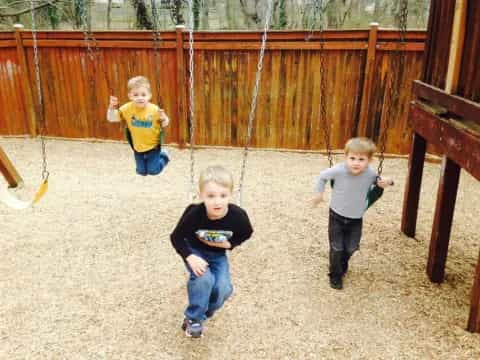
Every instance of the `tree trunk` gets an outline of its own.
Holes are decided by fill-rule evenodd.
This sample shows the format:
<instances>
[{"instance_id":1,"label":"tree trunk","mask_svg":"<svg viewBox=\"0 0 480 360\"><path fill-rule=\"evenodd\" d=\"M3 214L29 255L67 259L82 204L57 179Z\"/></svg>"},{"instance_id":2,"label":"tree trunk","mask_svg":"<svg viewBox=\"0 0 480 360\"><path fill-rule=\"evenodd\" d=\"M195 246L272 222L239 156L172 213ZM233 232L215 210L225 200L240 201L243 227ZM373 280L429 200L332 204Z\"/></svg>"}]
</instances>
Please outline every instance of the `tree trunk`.
<instances>
[{"instance_id":1,"label":"tree trunk","mask_svg":"<svg viewBox=\"0 0 480 360\"><path fill-rule=\"evenodd\" d=\"M110 29L111 27L111 16L112 4L112 0L108 0L107 9L107 29Z\"/></svg>"},{"instance_id":2,"label":"tree trunk","mask_svg":"<svg viewBox=\"0 0 480 360\"><path fill-rule=\"evenodd\" d=\"M172 0L171 13L172 21L173 21L175 25L181 25L185 24L185 21L182 15L181 10L182 1L180 0Z\"/></svg>"},{"instance_id":3,"label":"tree trunk","mask_svg":"<svg viewBox=\"0 0 480 360\"><path fill-rule=\"evenodd\" d=\"M153 26L152 22L149 15L148 14L146 5L144 0L132 0L132 4L134 7L136 14L136 27L139 29L147 29L151 30Z\"/></svg>"}]
</instances>

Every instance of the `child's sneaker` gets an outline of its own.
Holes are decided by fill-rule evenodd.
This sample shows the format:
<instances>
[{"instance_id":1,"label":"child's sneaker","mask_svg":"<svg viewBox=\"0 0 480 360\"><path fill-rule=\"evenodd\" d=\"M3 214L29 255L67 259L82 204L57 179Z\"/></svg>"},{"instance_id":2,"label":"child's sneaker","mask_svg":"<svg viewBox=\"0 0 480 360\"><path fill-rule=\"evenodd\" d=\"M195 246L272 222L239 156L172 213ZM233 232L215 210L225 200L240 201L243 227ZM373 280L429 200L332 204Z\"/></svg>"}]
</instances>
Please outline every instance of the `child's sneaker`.
<instances>
[{"instance_id":1,"label":"child's sneaker","mask_svg":"<svg viewBox=\"0 0 480 360\"><path fill-rule=\"evenodd\" d=\"M341 290L343 287L342 277L340 276L330 276L330 287L337 290Z\"/></svg>"},{"instance_id":2,"label":"child's sneaker","mask_svg":"<svg viewBox=\"0 0 480 360\"><path fill-rule=\"evenodd\" d=\"M200 338L202 335L203 331L203 327L201 323L197 321L185 318L182 325L182 330L184 330L187 337Z\"/></svg>"}]
</instances>

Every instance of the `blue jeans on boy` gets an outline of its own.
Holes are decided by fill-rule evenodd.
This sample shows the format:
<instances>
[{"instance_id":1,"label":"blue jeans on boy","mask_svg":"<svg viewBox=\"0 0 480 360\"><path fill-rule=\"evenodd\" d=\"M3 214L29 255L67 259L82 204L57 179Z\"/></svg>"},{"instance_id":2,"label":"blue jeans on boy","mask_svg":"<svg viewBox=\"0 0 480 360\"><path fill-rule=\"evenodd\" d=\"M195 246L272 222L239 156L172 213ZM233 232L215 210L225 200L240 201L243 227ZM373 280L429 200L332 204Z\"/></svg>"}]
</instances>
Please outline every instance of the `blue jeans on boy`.
<instances>
[{"instance_id":1,"label":"blue jeans on boy","mask_svg":"<svg viewBox=\"0 0 480 360\"><path fill-rule=\"evenodd\" d=\"M225 301L229 298L233 291L233 287L231 283L228 259L226 254L217 252L200 250L192 248L192 253L204 259L209 265L205 273L201 276L196 276L187 264L186 265L190 275L187 285L188 297L189 303L185 311L185 317L189 319L201 322L212 316L214 312L222 307Z\"/></svg>"},{"instance_id":2,"label":"blue jeans on boy","mask_svg":"<svg viewBox=\"0 0 480 360\"><path fill-rule=\"evenodd\" d=\"M161 151L160 147L144 152L140 152L134 151L134 155L136 164L136 170L137 174L144 176L149 175L156 175L160 173L169 162L169 158L166 153Z\"/></svg>"}]
</instances>

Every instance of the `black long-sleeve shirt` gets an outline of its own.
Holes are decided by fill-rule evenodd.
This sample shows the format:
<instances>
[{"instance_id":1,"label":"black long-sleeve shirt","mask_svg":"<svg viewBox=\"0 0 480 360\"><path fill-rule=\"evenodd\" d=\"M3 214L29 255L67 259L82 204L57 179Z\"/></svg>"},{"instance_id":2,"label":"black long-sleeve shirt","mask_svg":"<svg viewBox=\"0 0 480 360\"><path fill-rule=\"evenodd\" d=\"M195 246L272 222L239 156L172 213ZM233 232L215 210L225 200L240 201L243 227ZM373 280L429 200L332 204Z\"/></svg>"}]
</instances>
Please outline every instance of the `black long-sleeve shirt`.
<instances>
[{"instance_id":1,"label":"black long-sleeve shirt","mask_svg":"<svg viewBox=\"0 0 480 360\"><path fill-rule=\"evenodd\" d=\"M231 245L230 250L239 245L250 237L253 231L250 221L246 212L238 206L233 204L229 204L227 214L221 219L212 220L208 218L205 205L202 203L198 204L192 204L187 207L170 237L173 246L179 255L184 259L189 256L192 252L190 247L211 251L222 252L226 249L209 246L198 240L196 232L200 230L231 232L227 236Z\"/></svg>"}]
</instances>

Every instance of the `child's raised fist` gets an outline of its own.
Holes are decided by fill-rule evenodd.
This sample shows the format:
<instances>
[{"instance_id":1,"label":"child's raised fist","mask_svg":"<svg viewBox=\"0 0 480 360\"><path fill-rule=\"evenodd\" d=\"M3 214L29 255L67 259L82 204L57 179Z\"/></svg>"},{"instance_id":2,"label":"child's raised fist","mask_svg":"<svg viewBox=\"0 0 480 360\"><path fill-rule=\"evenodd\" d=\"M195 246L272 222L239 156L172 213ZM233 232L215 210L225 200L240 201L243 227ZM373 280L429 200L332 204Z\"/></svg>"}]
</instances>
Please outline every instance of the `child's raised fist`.
<instances>
[{"instance_id":1,"label":"child's raised fist","mask_svg":"<svg viewBox=\"0 0 480 360\"><path fill-rule=\"evenodd\" d=\"M118 98L114 96L110 96L109 103L109 108L114 109L116 109L118 106Z\"/></svg>"}]
</instances>

